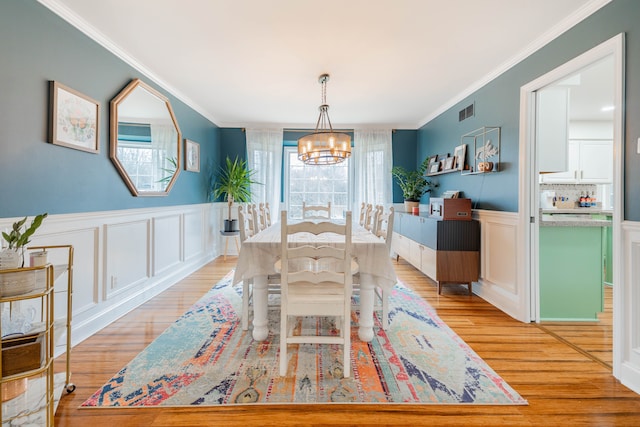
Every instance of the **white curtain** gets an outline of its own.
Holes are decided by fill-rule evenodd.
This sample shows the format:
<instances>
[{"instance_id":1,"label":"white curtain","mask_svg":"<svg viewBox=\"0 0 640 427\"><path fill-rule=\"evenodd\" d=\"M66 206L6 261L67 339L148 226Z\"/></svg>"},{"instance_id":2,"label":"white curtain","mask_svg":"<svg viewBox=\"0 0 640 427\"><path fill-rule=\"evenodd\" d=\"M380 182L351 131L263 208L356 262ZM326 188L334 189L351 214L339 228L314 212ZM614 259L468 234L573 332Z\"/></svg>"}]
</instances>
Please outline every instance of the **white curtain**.
<instances>
[{"instance_id":1,"label":"white curtain","mask_svg":"<svg viewBox=\"0 0 640 427\"><path fill-rule=\"evenodd\" d=\"M258 184L252 185L251 189L252 195L252 203L269 203L272 222L276 222L279 217L281 193L281 186L283 143L283 129L247 129L246 134L247 156L248 160L247 163L249 168L255 171L253 178Z\"/></svg>"},{"instance_id":2,"label":"white curtain","mask_svg":"<svg viewBox=\"0 0 640 427\"><path fill-rule=\"evenodd\" d=\"M177 132L173 123L159 122L151 122L150 127L152 144L151 142L153 161L154 165L153 170L160 175L153 177L153 191L163 191L169 183L165 180L167 176L174 176L169 171L174 171L180 167L177 163L177 155L178 151L177 146Z\"/></svg>"},{"instance_id":3,"label":"white curtain","mask_svg":"<svg viewBox=\"0 0 640 427\"><path fill-rule=\"evenodd\" d=\"M355 175L355 190L353 212L359 211L361 202L388 206L393 203L391 170L393 165L392 154L392 129L386 129L375 130L371 129L355 129L353 155Z\"/></svg>"}]
</instances>

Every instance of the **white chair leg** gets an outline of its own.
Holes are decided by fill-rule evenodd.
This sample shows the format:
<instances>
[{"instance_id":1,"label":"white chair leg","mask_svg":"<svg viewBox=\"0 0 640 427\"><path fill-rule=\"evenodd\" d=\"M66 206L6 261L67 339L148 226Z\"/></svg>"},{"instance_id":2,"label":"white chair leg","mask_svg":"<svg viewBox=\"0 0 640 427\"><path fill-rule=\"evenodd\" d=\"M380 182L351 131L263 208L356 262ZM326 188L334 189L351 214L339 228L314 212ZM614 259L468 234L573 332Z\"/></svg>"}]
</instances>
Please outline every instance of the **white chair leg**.
<instances>
[{"instance_id":1,"label":"white chair leg","mask_svg":"<svg viewBox=\"0 0 640 427\"><path fill-rule=\"evenodd\" d=\"M280 363L279 372L280 376L286 376L287 372L287 366L288 362L287 353L287 340L288 334L286 318L286 314L281 314L280 329Z\"/></svg>"},{"instance_id":2,"label":"white chair leg","mask_svg":"<svg viewBox=\"0 0 640 427\"><path fill-rule=\"evenodd\" d=\"M346 326L350 320L350 304L347 304L349 316L345 312L345 317L342 321L341 331L344 339L343 352L343 378L350 378L350 364L351 360L350 351L351 347L350 342L351 337L350 334L350 328L346 330Z\"/></svg>"}]
</instances>

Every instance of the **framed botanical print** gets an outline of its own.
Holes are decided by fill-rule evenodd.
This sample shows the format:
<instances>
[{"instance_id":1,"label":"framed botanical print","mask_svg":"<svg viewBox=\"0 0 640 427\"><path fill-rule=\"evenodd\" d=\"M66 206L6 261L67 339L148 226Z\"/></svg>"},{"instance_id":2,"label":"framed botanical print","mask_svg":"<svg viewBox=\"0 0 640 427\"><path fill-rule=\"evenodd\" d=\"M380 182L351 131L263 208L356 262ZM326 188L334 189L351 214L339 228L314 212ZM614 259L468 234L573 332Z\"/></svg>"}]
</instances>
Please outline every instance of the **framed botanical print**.
<instances>
[{"instance_id":1,"label":"framed botanical print","mask_svg":"<svg viewBox=\"0 0 640 427\"><path fill-rule=\"evenodd\" d=\"M200 155L199 144L191 140L185 139L185 170L195 172L200 172Z\"/></svg>"},{"instance_id":2,"label":"framed botanical print","mask_svg":"<svg viewBox=\"0 0 640 427\"><path fill-rule=\"evenodd\" d=\"M49 141L53 144L93 153L99 153L99 117L100 103L85 95L73 89L55 81L50 81Z\"/></svg>"}]
</instances>

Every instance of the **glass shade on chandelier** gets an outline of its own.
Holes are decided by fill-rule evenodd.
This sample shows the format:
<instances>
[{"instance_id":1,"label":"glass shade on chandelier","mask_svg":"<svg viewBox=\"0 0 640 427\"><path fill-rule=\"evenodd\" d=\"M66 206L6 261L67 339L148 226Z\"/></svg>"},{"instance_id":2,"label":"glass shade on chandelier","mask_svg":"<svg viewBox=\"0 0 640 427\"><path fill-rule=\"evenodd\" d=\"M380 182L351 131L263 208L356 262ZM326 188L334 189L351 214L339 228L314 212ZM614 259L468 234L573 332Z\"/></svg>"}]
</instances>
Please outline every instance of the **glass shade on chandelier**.
<instances>
[{"instance_id":1,"label":"glass shade on chandelier","mask_svg":"<svg viewBox=\"0 0 640 427\"><path fill-rule=\"evenodd\" d=\"M315 131L298 139L298 157L303 163L313 165L326 165L341 163L351 155L351 136L345 133L334 131L331 124L328 114L329 107L326 103L326 83L329 79L329 74L324 74L320 76L319 81L322 85L322 104L319 108L320 112Z\"/></svg>"}]
</instances>

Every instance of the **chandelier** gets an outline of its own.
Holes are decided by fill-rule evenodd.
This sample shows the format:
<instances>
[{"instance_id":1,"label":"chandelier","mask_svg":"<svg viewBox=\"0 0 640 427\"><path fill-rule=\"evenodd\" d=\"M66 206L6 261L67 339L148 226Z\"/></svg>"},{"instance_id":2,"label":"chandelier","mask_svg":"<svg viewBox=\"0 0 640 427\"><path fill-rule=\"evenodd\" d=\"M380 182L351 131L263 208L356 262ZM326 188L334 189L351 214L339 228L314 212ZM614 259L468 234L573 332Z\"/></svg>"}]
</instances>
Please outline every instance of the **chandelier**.
<instances>
[{"instance_id":1,"label":"chandelier","mask_svg":"<svg viewBox=\"0 0 640 427\"><path fill-rule=\"evenodd\" d=\"M308 134L298 140L298 158L306 164L317 165L327 165L339 163L343 161L351 155L351 136L342 132L335 132L332 127L328 112L329 106L326 102L326 84L329 80L330 76L327 74L322 74L319 78L319 82L322 86L322 103L319 108L320 113L314 133Z\"/></svg>"}]
</instances>

